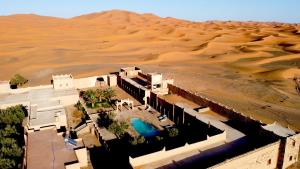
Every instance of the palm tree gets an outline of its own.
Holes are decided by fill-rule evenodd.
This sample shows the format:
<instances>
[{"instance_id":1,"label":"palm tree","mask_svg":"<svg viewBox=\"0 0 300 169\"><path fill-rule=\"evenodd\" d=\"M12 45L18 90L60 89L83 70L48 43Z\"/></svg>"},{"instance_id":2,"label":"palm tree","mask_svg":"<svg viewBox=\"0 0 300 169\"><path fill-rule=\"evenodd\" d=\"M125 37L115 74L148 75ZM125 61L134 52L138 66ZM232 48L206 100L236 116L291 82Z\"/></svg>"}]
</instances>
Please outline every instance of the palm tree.
<instances>
[{"instance_id":1,"label":"palm tree","mask_svg":"<svg viewBox=\"0 0 300 169\"><path fill-rule=\"evenodd\" d=\"M107 89L103 91L103 96L107 101L108 99L109 103L111 103L111 99L116 96L116 95L115 91L111 88L107 88Z\"/></svg>"},{"instance_id":2,"label":"palm tree","mask_svg":"<svg viewBox=\"0 0 300 169\"><path fill-rule=\"evenodd\" d=\"M94 91L90 89L86 91L83 96L84 100L86 100L87 103L90 103L92 108L94 108L95 104L97 101L98 100L96 96Z\"/></svg>"},{"instance_id":3,"label":"palm tree","mask_svg":"<svg viewBox=\"0 0 300 169\"><path fill-rule=\"evenodd\" d=\"M96 98L100 101L98 102L102 102L102 99L104 94L103 90L99 89L96 89L95 94Z\"/></svg>"}]
</instances>

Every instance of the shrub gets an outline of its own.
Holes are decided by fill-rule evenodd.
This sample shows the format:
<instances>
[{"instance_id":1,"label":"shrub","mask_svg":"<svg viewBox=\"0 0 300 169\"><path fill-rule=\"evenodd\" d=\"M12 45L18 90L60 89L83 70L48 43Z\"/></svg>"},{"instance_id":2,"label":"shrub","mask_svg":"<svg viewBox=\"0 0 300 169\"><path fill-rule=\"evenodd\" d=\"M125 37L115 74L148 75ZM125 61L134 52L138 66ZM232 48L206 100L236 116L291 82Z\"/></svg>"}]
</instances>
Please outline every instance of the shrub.
<instances>
[{"instance_id":1,"label":"shrub","mask_svg":"<svg viewBox=\"0 0 300 169\"><path fill-rule=\"evenodd\" d=\"M174 137L178 136L179 132L180 131L176 128L172 128L168 130L169 133L169 137Z\"/></svg>"},{"instance_id":2,"label":"shrub","mask_svg":"<svg viewBox=\"0 0 300 169\"><path fill-rule=\"evenodd\" d=\"M138 135L137 142L138 144L142 144L146 141L145 137L140 135L139 137Z\"/></svg>"},{"instance_id":3,"label":"shrub","mask_svg":"<svg viewBox=\"0 0 300 169\"><path fill-rule=\"evenodd\" d=\"M121 138L125 135L127 128L128 130L129 125L125 122L120 122L120 123L116 121L113 122L109 125L108 130L116 135L117 137Z\"/></svg>"},{"instance_id":4,"label":"shrub","mask_svg":"<svg viewBox=\"0 0 300 169\"><path fill-rule=\"evenodd\" d=\"M21 86L27 83L28 81L29 80L19 74L15 74L11 79L10 81L10 85L15 86Z\"/></svg>"}]
</instances>

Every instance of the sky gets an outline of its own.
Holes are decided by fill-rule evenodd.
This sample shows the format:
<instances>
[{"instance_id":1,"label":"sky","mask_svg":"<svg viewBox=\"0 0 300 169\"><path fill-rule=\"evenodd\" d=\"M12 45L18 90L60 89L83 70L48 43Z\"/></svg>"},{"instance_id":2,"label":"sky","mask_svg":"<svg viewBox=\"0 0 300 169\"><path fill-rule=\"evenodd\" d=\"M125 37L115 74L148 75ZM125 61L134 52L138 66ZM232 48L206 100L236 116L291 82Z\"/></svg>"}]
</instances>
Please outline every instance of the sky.
<instances>
[{"instance_id":1,"label":"sky","mask_svg":"<svg viewBox=\"0 0 300 169\"><path fill-rule=\"evenodd\" d=\"M23 14L31 13L40 15L60 17L68 18L85 14L110 10L115 9L127 10L139 13L152 13L162 17L172 17L194 21L220 20L245 21L270 21L294 23L300 23L300 0L0 0L0 15Z\"/></svg>"}]
</instances>

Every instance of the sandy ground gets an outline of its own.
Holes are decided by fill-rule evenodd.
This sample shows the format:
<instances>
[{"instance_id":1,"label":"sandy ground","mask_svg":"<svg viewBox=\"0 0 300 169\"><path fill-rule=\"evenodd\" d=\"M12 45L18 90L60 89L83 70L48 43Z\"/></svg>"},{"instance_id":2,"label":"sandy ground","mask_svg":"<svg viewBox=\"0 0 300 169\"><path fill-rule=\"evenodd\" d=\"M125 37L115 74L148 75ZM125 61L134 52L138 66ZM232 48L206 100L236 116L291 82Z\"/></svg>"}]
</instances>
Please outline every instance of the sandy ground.
<instances>
[{"instance_id":1,"label":"sandy ground","mask_svg":"<svg viewBox=\"0 0 300 169\"><path fill-rule=\"evenodd\" d=\"M106 12L90 14L68 19L45 17L34 15L22 15L0 16L0 65L1 69L0 80L9 79L14 73L20 73L29 78L31 85L50 83L51 74L71 73L76 77L102 74L112 71L117 71L119 67L135 65L139 66L147 71L154 71L166 73L170 77L175 78L177 85L201 94L228 105L244 113L267 123L277 121L284 125L300 131L300 97L295 90L295 85L292 79L296 74L300 74L300 25L292 24L246 22L217 22L219 21L197 23L170 18L161 18L151 14L139 14L123 11L110 11Z\"/></svg>"}]
</instances>

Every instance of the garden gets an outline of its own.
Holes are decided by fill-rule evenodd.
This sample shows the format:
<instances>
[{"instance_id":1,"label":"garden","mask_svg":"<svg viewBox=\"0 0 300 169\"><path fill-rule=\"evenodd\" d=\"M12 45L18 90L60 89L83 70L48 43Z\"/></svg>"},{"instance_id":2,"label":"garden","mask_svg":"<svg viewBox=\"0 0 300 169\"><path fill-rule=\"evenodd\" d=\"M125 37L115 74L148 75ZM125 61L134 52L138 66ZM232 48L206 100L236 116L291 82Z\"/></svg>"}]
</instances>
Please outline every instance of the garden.
<instances>
[{"instance_id":1,"label":"garden","mask_svg":"<svg viewBox=\"0 0 300 169\"><path fill-rule=\"evenodd\" d=\"M116 95L115 91L111 88L107 88L105 89L97 89L95 90L89 89L86 91L82 91L81 90L80 95L84 100L85 102L87 107L93 109L102 107L103 108L107 108L111 107L114 102L115 101L111 99L116 96Z\"/></svg>"}]
</instances>

